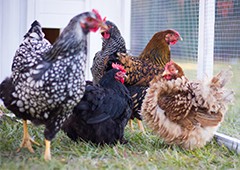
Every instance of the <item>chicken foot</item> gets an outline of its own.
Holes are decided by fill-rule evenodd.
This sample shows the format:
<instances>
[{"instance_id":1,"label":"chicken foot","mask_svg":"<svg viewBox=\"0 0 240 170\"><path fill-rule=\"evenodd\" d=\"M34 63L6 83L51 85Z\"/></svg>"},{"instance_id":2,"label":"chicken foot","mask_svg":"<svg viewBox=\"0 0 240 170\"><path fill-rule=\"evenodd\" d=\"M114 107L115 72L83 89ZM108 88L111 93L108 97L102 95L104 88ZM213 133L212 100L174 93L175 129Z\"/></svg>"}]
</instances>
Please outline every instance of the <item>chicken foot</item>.
<instances>
[{"instance_id":1,"label":"chicken foot","mask_svg":"<svg viewBox=\"0 0 240 170\"><path fill-rule=\"evenodd\" d=\"M34 153L34 151L32 147L32 143L37 145L40 146L40 144L34 141L30 136L28 132L27 121L28 120L23 120L23 132L24 130L22 142L19 149L16 151L19 152L22 148L26 148L32 153Z\"/></svg>"},{"instance_id":2,"label":"chicken foot","mask_svg":"<svg viewBox=\"0 0 240 170\"><path fill-rule=\"evenodd\" d=\"M141 132L142 131L144 134L145 132L145 131L141 120L137 120L138 126ZM133 124L133 120L130 119L129 121L129 125L132 132L134 131Z\"/></svg>"}]
</instances>

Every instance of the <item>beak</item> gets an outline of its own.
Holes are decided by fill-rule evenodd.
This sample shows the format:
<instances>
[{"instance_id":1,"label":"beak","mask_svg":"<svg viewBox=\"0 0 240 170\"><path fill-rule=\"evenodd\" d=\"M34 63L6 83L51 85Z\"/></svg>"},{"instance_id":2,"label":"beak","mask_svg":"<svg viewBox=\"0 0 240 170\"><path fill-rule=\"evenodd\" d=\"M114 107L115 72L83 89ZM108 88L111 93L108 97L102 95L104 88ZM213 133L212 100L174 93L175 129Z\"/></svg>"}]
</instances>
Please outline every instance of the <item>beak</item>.
<instances>
[{"instance_id":1,"label":"beak","mask_svg":"<svg viewBox=\"0 0 240 170\"><path fill-rule=\"evenodd\" d=\"M183 39L180 35L178 39L178 40L183 41Z\"/></svg>"},{"instance_id":2,"label":"beak","mask_svg":"<svg viewBox=\"0 0 240 170\"><path fill-rule=\"evenodd\" d=\"M106 31L106 29L102 29L102 27L99 32L100 32L100 34Z\"/></svg>"},{"instance_id":3,"label":"beak","mask_svg":"<svg viewBox=\"0 0 240 170\"><path fill-rule=\"evenodd\" d=\"M100 31L100 34L107 31L109 28L107 27L108 28L104 27L101 27L99 33Z\"/></svg>"},{"instance_id":4,"label":"beak","mask_svg":"<svg viewBox=\"0 0 240 170\"><path fill-rule=\"evenodd\" d=\"M126 78L124 79L128 78L127 74L125 73L127 72L123 73L123 78Z\"/></svg>"},{"instance_id":5,"label":"beak","mask_svg":"<svg viewBox=\"0 0 240 170\"><path fill-rule=\"evenodd\" d=\"M108 30L108 26L106 25L104 21L99 21L100 32L102 33L103 32L107 30Z\"/></svg>"},{"instance_id":6,"label":"beak","mask_svg":"<svg viewBox=\"0 0 240 170\"><path fill-rule=\"evenodd\" d=\"M170 74L170 72L166 70L164 70L163 74L162 72L162 77L163 77Z\"/></svg>"}]
</instances>

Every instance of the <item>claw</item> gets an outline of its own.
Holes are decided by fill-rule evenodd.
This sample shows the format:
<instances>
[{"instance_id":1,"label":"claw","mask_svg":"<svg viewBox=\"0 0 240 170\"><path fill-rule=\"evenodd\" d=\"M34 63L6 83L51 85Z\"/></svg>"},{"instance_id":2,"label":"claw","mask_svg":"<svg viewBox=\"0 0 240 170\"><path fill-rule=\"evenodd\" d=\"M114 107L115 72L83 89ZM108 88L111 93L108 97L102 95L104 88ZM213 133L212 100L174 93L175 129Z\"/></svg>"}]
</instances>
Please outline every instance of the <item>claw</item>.
<instances>
[{"instance_id":1,"label":"claw","mask_svg":"<svg viewBox=\"0 0 240 170\"><path fill-rule=\"evenodd\" d=\"M34 141L30 136L28 132L27 121L25 120L23 120L23 128L24 132L22 142L20 146L21 147L17 149L17 153L18 151L19 153L22 148L26 148L32 153L34 153L34 151L32 147L32 144L36 144L36 145L40 146L40 144Z\"/></svg>"}]
</instances>

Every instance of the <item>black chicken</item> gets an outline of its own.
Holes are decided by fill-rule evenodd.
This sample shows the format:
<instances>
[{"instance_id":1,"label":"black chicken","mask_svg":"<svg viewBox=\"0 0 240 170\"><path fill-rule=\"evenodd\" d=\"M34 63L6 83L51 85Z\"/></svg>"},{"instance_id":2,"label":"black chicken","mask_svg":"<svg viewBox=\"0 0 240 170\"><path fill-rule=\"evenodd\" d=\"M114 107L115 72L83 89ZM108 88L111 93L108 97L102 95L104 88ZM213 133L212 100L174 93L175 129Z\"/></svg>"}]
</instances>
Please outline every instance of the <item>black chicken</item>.
<instances>
[{"instance_id":1,"label":"black chicken","mask_svg":"<svg viewBox=\"0 0 240 170\"><path fill-rule=\"evenodd\" d=\"M44 34L42 32L40 24L36 21L33 23L31 28L28 33L24 36L24 40L17 51L14 58L12 68L12 73L11 77L5 79L0 86L0 96L3 101L5 106L10 110L18 117L23 119L24 134L22 143L20 148L27 147L31 153L33 151L31 141L28 133L26 120L30 120L35 124L45 124L45 129L44 134L46 147L44 156L45 160L51 160L50 146L50 142L55 136L60 129L63 123L72 113L73 109L81 99L85 90L85 76L84 74L87 56L87 34L91 31L96 32L100 26L105 26L106 30L108 28L104 25L100 15L95 9L91 12L86 12L73 17L67 26L63 31L52 47L48 44L45 44Z\"/></svg>"},{"instance_id":2,"label":"black chicken","mask_svg":"<svg viewBox=\"0 0 240 170\"><path fill-rule=\"evenodd\" d=\"M93 77L93 84L97 84L101 78L107 70L112 69L112 63L118 63L120 64L116 58L117 58L117 53L120 52L124 52L124 54L127 50L126 51L125 41L120 32L118 28L114 23L110 21L105 22L108 27L108 29L102 29L101 32L103 42L102 43L102 49L96 53L93 62L93 66L92 64L91 70ZM142 115L141 117L140 112L141 104L140 106L138 100L143 100L141 99L145 96L144 95L138 92L142 91L142 88L137 87L127 86L131 96L135 96L133 98L134 104L131 119L137 118L140 129L144 132L144 129L141 121L142 119ZM130 126L133 131L132 120L130 120L130 121ZM108 61L109 58L113 58L114 62Z\"/></svg>"},{"instance_id":3,"label":"black chicken","mask_svg":"<svg viewBox=\"0 0 240 170\"><path fill-rule=\"evenodd\" d=\"M66 133L68 137L75 141L79 139L86 141L90 141L97 144L115 144L118 140L122 143L125 142L123 137L124 133L124 129L131 115L132 104L131 97L127 88L123 85L124 81L125 71L121 65L113 64L113 69L106 72L97 85L92 85L90 81L87 86L83 97L79 104L75 107L73 113L67 121L63 124L62 130Z\"/></svg>"},{"instance_id":4,"label":"black chicken","mask_svg":"<svg viewBox=\"0 0 240 170\"><path fill-rule=\"evenodd\" d=\"M93 78L93 83L96 84L97 84L102 77L105 72L105 59L109 57L111 55L116 55L117 52L126 52L125 41L120 32L118 28L114 23L110 21L106 21L105 23L108 27L108 29L103 29L101 30L102 38L102 49L96 53L94 58L93 60L93 64L91 68L91 70ZM111 64L110 67L111 69Z\"/></svg>"}]
</instances>

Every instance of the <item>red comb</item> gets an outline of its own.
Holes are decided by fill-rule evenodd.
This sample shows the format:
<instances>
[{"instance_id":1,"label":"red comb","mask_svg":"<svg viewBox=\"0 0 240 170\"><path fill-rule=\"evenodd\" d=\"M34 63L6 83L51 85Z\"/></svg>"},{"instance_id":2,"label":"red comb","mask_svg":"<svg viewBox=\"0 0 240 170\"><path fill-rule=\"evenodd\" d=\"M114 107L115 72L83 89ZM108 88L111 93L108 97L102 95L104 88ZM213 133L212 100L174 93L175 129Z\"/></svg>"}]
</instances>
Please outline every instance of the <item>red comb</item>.
<instances>
[{"instance_id":1,"label":"red comb","mask_svg":"<svg viewBox=\"0 0 240 170\"><path fill-rule=\"evenodd\" d=\"M112 64L112 68L118 69L119 70L125 73L126 73L126 71L122 65L115 63L117 64L113 63Z\"/></svg>"},{"instance_id":2,"label":"red comb","mask_svg":"<svg viewBox=\"0 0 240 170\"><path fill-rule=\"evenodd\" d=\"M96 18L100 20L103 21L100 14L99 13L96 9L92 9L92 12L98 17Z\"/></svg>"},{"instance_id":3,"label":"red comb","mask_svg":"<svg viewBox=\"0 0 240 170\"><path fill-rule=\"evenodd\" d=\"M180 38L180 36L179 32L173 29L171 29L174 33L175 31L175 35L176 33Z\"/></svg>"},{"instance_id":4,"label":"red comb","mask_svg":"<svg viewBox=\"0 0 240 170\"><path fill-rule=\"evenodd\" d=\"M104 23L106 21L106 17L104 17L103 20Z\"/></svg>"},{"instance_id":5,"label":"red comb","mask_svg":"<svg viewBox=\"0 0 240 170\"><path fill-rule=\"evenodd\" d=\"M168 70L169 66L171 66L174 62L172 60L170 61L167 63L166 62L165 69L166 70Z\"/></svg>"}]
</instances>

